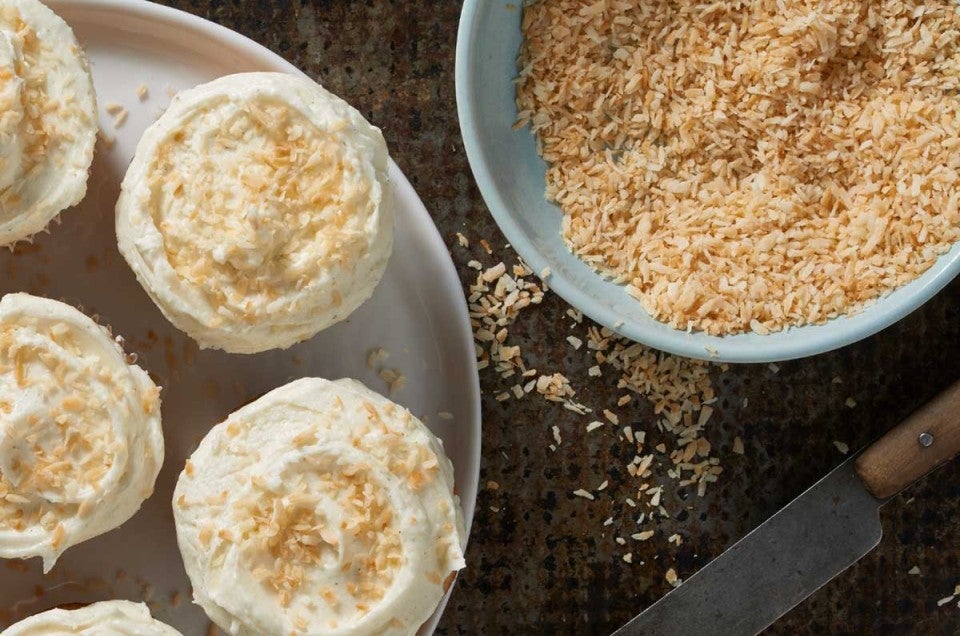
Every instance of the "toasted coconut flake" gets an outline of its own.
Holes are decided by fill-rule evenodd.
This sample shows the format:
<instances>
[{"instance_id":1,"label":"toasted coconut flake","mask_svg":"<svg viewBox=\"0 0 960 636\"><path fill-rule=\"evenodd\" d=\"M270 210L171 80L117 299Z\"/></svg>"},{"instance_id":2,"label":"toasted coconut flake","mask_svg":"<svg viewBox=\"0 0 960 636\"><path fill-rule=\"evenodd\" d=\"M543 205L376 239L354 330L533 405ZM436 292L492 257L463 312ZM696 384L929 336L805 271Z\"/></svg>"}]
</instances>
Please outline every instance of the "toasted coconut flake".
<instances>
[{"instance_id":1,"label":"toasted coconut flake","mask_svg":"<svg viewBox=\"0 0 960 636\"><path fill-rule=\"evenodd\" d=\"M548 164L546 195L563 210L562 236L574 253L595 269L625 286L655 318L679 329L718 334L753 332L763 335L795 325L816 324L859 309L924 273L960 236L960 102L956 98L960 75L960 15L953 0L823 0L756 0L705 4L668 1L542 0L524 6L517 92L518 126L529 125Z\"/></svg>"}]
</instances>

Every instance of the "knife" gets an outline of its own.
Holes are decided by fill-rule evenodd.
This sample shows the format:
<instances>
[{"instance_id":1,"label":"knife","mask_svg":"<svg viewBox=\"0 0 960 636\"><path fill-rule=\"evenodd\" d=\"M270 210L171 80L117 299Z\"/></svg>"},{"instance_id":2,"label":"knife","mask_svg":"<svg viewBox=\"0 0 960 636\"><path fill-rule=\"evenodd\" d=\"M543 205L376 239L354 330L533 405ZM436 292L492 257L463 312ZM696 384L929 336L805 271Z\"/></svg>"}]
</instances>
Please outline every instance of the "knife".
<instances>
[{"instance_id":1,"label":"knife","mask_svg":"<svg viewBox=\"0 0 960 636\"><path fill-rule=\"evenodd\" d=\"M857 455L850 458L675 589L616 631L613 636L686 636L692 634L712 634L734 636L757 634L875 547L883 536L878 510L897 493L960 452L960 382L956 383Z\"/></svg>"}]
</instances>

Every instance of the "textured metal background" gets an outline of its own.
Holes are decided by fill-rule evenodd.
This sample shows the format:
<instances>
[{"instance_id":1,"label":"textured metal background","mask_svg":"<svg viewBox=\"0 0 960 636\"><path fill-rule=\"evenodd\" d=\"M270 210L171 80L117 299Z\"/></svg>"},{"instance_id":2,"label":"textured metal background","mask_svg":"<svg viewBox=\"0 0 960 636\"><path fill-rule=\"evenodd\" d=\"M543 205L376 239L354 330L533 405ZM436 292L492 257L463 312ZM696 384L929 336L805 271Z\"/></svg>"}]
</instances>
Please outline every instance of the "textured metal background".
<instances>
[{"instance_id":1,"label":"textured metal background","mask_svg":"<svg viewBox=\"0 0 960 636\"><path fill-rule=\"evenodd\" d=\"M714 377L721 399L708 436L719 451L726 473L703 501L691 494L671 528L686 538L679 548L651 539L633 556L647 565L626 564L603 519L618 512L620 497L592 502L570 496L570 491L609 479L615 493L631 453L607 433L583 434L583 418L536 398L497 403L492 396L507 388L493 373L484 373L484 459L481 481L496 480L502 488L481 493L467 564L442 624L442 634L607 633L669 590L662 573L672 564L684 578L797 495L843 459L831 442L841 439L853 449L871 440L960 376L960 285L953 284L918 312L873 338L834 353L783 365L776 375L764 365L736 367ZM451 249L465 285L475 278L465 263L473 257L489 264L513 259L474 186L460 140L454 95L454 46L461 2L454 0L319 0L315 2L174 0L167 3L233 28L279 53L356 106L385 132L393 156L415 186L450 246L459 230L474 240L471 250ZM936 602L960 583L960 462L955 462L895 499L884 511L885 537L877 550L804 603L768 632L774 634L960 634L960 612L955 601L938 609ZM563 343L569 324L563 302L553 295L542 307L527 311L510 331L533 366L566 372L586 404L609 404L616 400L615 378L586 381L586 358ZM652 422L650 408L642 403L629 418L640 424ZM564 442L555 453L548 449L553 424L559 426ZM738 457L729 451L735 434L743 437L747 454ZM486 236L495 253L488 257L475 242ZM847 396L858 401L855 410L843 406ZM917 565L920 575L906 573Z\"/></svg>"}]
</instances>

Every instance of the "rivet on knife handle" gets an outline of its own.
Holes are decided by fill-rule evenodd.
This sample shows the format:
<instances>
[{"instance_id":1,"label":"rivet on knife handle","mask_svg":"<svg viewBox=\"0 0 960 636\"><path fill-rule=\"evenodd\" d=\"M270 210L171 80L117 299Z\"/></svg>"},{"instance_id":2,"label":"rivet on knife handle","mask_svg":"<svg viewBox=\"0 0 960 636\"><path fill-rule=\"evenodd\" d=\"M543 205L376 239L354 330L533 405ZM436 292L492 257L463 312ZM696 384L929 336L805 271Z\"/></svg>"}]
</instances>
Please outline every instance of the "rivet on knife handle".
<instances>
[{"instance_id":1,"label":"rivet on knife handle","mask_svg":"<svg viewBox=\"0 0 960 636\"><path fill-rule=\"evenodd\" d=\"M957 382L865 450L856 461L856 471L871 494L881 499L892 496L921 477L940 464L960 453L960 382Z\"/></svg>"}]
</instances>

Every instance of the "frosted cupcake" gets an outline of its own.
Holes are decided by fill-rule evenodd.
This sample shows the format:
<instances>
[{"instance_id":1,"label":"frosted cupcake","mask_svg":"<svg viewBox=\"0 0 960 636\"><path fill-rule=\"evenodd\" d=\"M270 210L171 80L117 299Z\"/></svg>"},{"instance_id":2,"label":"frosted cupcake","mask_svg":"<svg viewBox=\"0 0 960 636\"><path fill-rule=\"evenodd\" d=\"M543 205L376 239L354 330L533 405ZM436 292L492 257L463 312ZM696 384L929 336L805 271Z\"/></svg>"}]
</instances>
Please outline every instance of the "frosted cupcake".
<instances>
[{"instance_id":1,"label":"frosted cupcake","mask_svg":"<svg viewBox=\"0 0 960 636\"><path fill-rule=\"evenodd\" d=\"M43 230L61 211L80 202L84 196L98 128L94 89L87 62L69 25L37 0L0 0L0 245L8 245Z\"/></svg>"},{"instance_id":2,"label":"frosted cupcake","mask_svg":"<svg viewBox=\"0 0 960 636\"><path fill-rule=\"evenodd\" d=\"M47 572L67 548L112 529L127 521L151 494L163 459L159 390L140 367L128 364L122 349L103 328L81 312L63 303L26 294L9 294L0 299L0 557L25 559L40 556Z\"/></svg>"},{"instance_id":3,"label":"frosted cupcake","mask_svg":"<svg viewBox=\"0 0 960 636\"><path fill-rule=\"evenodd\" d=\"M197 602L220 628L237 636L305 634L348 635L414 634L437 607L455 572L463 568L464 524L453 486L453 470L439 440L410 412L352 380L331 381L308 378L280 387L232 414L206 436L181 473L173 499L178 541Z\"/></svg>"},{"instance_id":4,"label":"frosted cupcake","mask_svg":"<svg viewBox=\"0 0 960 636\"><path fill-rule=\"evenodd\" d=\"M54 635L67 634L78 636L181 636L180 632L165 624L152 618L147 607L141 604L118 600L95 603L76 610L55 609L41 613L18 622L2 632L2 636L36 636L42 634Z\"/></svg>"},{"instance_id":5,"label":"frosted cupcake","mask_svg":"<svg viewBox=\"0 0 960 636\"><path fill-rule=\"evenodd\" d=\"M308 79L280 73L248 73L227 76L178 94L160 119L145 132L124 179L117 207L117 233L120 250L149 295L170 321L206 348L217 348L236 353L252 353L291 346L347 317L372 294L384 271L392 246L393 214L387 196L387 150L382 135L351 106Z\"/></svg>"}]
</instances>

